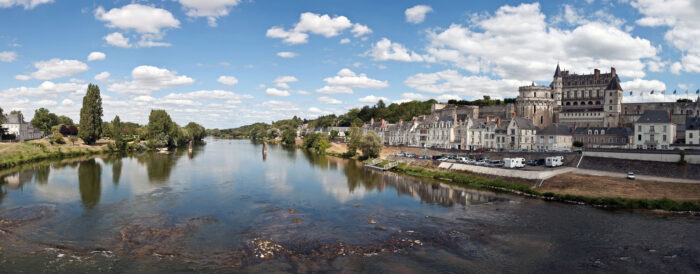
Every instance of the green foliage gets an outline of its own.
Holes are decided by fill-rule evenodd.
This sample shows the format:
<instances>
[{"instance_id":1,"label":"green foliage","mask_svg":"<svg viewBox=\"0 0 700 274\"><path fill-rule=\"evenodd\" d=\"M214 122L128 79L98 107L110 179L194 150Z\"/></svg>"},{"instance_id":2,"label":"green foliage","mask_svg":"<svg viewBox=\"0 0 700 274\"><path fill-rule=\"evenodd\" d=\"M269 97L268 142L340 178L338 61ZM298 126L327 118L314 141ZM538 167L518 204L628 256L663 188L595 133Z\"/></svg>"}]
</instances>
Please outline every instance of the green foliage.
<instances>
[{"instance_id":1,"label":"green foliage","mask_svg":"<svg viewBox=\"0 0 700 274\"><path fill-rule=\"evenodd\" d=\"M690 103L694 102L690 99L686 98L681 98L683 99L677 99L677 102L681 103L685 102Z\"/></svg>"},{"instance_id":2,"label":"green foliage","mask_svg":"<svg viewBox=\"0 0 700 274\"><path fill-rule=\"evenodd\" d=\"M65 144L64 136L60 133L58 132L54 132L50 140L51 143L54 144Z\"/></svg>"},{"instance_id":3,"label":"green foliage","mask_svg":"<svg viewBox=\"0 0 700 274\"><path fill-rule=\"evenodd\" d=\"M685 152L686 151L682 150L680 152L680 158L678 164L680 166L686 165L687 163L685 159Z\"/></svg>"},{"instance_id":4,"label":"green foliage","mask_svg":"<svg viewBox=\"0 0 700 274\"><path fill-rule=\"evenodd\" d=\"M331 130L329 136L330 134L330 139L333 139L338 137L339 136L339 132L336 130Z\"/></svg>"},{"instance_id":5,"label":"green foliage","mask_svg":"<svg viewBox=\"0 0 700 274\"><path fill-rule=\"evenodd\" d=\"M167 146L171 143L172 139L170 135L173 131L173 126L174 124L171 118L165 110L151 110L149 117L148 127L148 131L149 139L153 140L160 141L160 146Z\"/></svg>"},{"instance_id":6,"label":"green foliage","mask_svg":"<svg viewBox=\"0 0 700 274\"><path fill-rule=\"evenodd\" d=\"M75 142L79 141L78 140L77 136L73 135L71 135L70 137L69 135L69 140L73 146L74 144L75 146Z\"/></svg>"},{"instance_id":7,"label":"green foliage","mask_svg":"<svg viewBox=\"0 0 700 274\"><path fill-rule=\"evenodd\" d=\"M79 137L87 144L92 145L102 134L102 118L103 114L102 101L99 88L97 85L89 84L86 94L83 99L82 107L80 111L80 124Z\"/></svg>"},{"instance_id":8,"label":"green foliage","mask_svg":"<svg viewBox=\"0 0 700 274\"><path fill-rule=\"evenodd\" d=\"M121 151L126 149L126 144L123 139L122 132L122 124L120 119L118 115L117 114L111 123L111 136L110 136L114 142L114 149ZM111 145L111 143L108 144Z\"/></svg>"},{"instance_id":9,"label":"green foliage","mask_svg":"<svg viewBox=\"0 0 700 274\"><path fill-rule=\"evenodd\" d=\"M206 131L204 127L194 122L190 122L184 127L185 129L188 133L192 140L194 140L198 141L203 139L206 135Z\"/></svg>"},{"instance_id":10,"label":"green foliage","mask_svg":"<svg viewBox=\"0 0 700 274\"><path fill-rule=\"evenodd\" d=\"M580 141L574 141L573 144L574 147L579 147L579 148L584 146L584 143Z\"/></svg>"},{"instance_id":11,"label":"green foliage","mask_svg":"<svg viewBox=\"0 0 700 274\"><path fill-rule=\"evenodd\" d=\"M31 121L31 125L35 128L42 131L46 136L50 135L52 131L52 127L53 127L59 124L58 120L58 116L56 114L52 113L46 108L41 108L36 110L33 118Z\"/></svg>"},{"instance_id":12,"label":"green foliage","mask_svg":"<svg viewBox=\"0 0 700 274\"><path fill-rule=\"evenodd\" d=\"M360 144L362 140L362 132L358 127L354 126L350 129L350 131L348 137L350 139L347 146L347 150L346 154L350 157L354 156L355 155L357 150L360 148Z\"/></svg>"},{"instance_id":13,"label":"green foliage","mask_svg":"<svg viewBox=\"0 0 700 274\"><path fill-rule=\"evenodd\" d=\"M383 147L383 143L381 139L376 132L372 131L368 131L361 139L359 143L359 147L365 157L373 158L377 158L380 154Z\"/></svg>"},{"instance_id":14,"label":"green foliage","mask_svg":"<svg viewBox=\"0 0 700 274\"><path fill-rule=\"evenodd\" d=\"M6 123L5 122L6 118L4 112L3 114L3 110L0 106L0 124ZM6 128L0 126L0 139L5 139L4 136L6 136L7 129L4 129Z\"/></svg>"},{"instance_id":15,"label":"green foliage","mask_svg":"<svg viewBox=\"0 0 700 274\"><path fill-rule=\"evenodd\" d=\"M288 128L284 130L282 134L282 143L286 145L290 145L290 146L295 144L296 135L296 131L295 130L291 128Z\"/></svg>"},{"instance_id":16,"label":"green foliage","mask_svg":"<svg viewBox=\"0 0 700 274\"><path fill-rule=\"evenodd\" d=\"M327 139L323 134L317 133L310 133L305 136L303 144L303 148L310 150L314 150L320 153L322 153L331 146Z\"/></svg>"},{"instance_id":17,"label":"green foliage","mask_svg":"<svg viewBox=\"0 0 700 274\"><path fill-rule=\"evenodd\" d=\"M487 106L513 103L515 103L515 98L505 98L502 102L499 98L494 100L489 97L491 96L484 96L484 98L482 99L478 99L470 101L464 100L453 100L455 99L449 100L448 101L449 104L460 105Z\"/></svg>"},{"instance_id":18,"label":"green foliage","mask_svg":"<svg viewBox=\"0 0 700 274\"><path fill-rule=\"evenodd\" d=\"M68 126L72 126L74 125L74 121L71 118L64 115L60 115L62 116L58 116L58 123L61 124Z\"/></svg>"}]
</instances>

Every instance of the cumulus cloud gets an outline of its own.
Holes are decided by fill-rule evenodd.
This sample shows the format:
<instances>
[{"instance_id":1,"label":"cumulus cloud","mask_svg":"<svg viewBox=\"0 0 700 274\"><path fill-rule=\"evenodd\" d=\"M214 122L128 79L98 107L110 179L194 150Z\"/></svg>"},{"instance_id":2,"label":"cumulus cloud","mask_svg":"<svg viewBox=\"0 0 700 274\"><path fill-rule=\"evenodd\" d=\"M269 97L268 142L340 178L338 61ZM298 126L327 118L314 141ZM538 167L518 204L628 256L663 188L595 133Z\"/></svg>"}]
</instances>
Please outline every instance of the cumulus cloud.
<instances>
[{"instance_id":1,"label":"cumulus cloud","mask_svg":"<svg viewBox=\"0 0 700 274\"><path fill-rule=\"evenodd\" d=\"M238 0L179 0L185 10L187 11L186 14L191 17L206 17L209 25L212 27L216 27L217 25L216 19L220 17L227 16L232 8L238 5L242 1Z\"/></svg>"},{"instance_id":2,"label":"cumulus cloud","mask_svg":"<svg viewBox=\"0 0 700 274\"><path fill-rule=\"evenodd\" d=\"M111 84L107 88L107 90L118 93L138 95L147 95L153 92L169 88L181 86L190 85L194 83L194 79L191 78L184 75L177 75L177 72L162 68L151 66L138 66L131 71L132 81L123 81Z\"/></svg>"},{"instance_id":3,"label":"cumulus cloud","mask_svg":"<svg viewBox=\"0 0 700 274\"><path fill-rule=\"evenodd\" d=\"M180 23L169 11L151 6L136 4L131 4L118 8L114 8L107 11L101 6L95 10L94 15L97 20L106 22L106 26L110 28L116 28L126 32L135 32L141 35L135 46L142 47L168 46L171 44L158 41L163 38L165 29L172 28L179 28ZM130 44L128 38L119 32L115 32L104 37L105 41L112 45L126 48L134 46L134 45Z\"/></svg>"},{"instance_id":4,"label":"cumulus cloud","mask_svg":"<svg viewBox=\"0 0 700 274\"><path fill-rule=\"evenodd\" d=\"M0 0L0 8L7 8L15 6L21 6L26 10L32 9L37 6L41 4L52 3L55 1L53 0Z\"/></svg>"},{"instance_id":5,"label":"cumulus cloud","mask_svg":"<svg viewBox=\"0 0 700 274\"><path fill-rule=\"evenodd\" d=\"M232 76L221 76L217 79L217 83L218 82L225 85L233 86L237 84L238 83L238 79L236 77Z\"/></svg>"},{"instance_id":6,"label":"cumulus cloud","mask_svg":"<svg viewBox=\"0 0 700 274\"><path fill-rule=\"evenodd\" d=\"M336 76L325 78L324 81L333 86L341 86L351 88L359 88L382 89L388 87L389 85L387 81L382 81L370 78L365 74L363 73L359 75L347 68L343 68L338 72Z\"/></svg>"},{"instance_id":7,"label":"cumulus cloud","mask_svg":"<svg viewBox=\"0 0 700 274\"><path fill-rule=\"evenodd\" d=\"M48 80L65 77L84 72L88 70L88 65L77 60L64 60L55 58L45 61L40 61L33 64L37 70L27 75L19 75L15 76L15 79L22 80L28 80L31 78L41 80Z\"/></svg>"},{"instance_id":8,"label":"cumulus cloud","mask_svg":"<svg viewBox=\"0 0 700 274\"><path fill-rule=\"evenodd\" d=\"M83 93L87 88L87 84L71 83L56 83L49 81L43 81L39 86L35 87L28 87L24 86L16 88L12 88L4 90L0 93L6 96L19 96L37 98L55 98L62 94L69 93Z\"/></svg>"},{"instance_id":9,"label":"cumulus cloud","mask_svg":"<svg viewBox=\"0 0 700 274\"><path fill-rule=\"evenodd\" d=\"M388 98L384 97L378 97L374 95L369 95L358 99L358 101L363 103L367 103L371 104L376 103L380 100L381 100L385 103L390 102L390 101Z\"/></svg>"},{"instance_id":10,"label":"cumulus cloud","mask_svg":"<svg viewBox=\"0 0 700 274\"><path fill-rule=\"evenodd\" d=\"M277 56L284 58L293 58L297 56L298 56L298 54L293 52L279 52L278 51Z\"/></svg>"},{"instance_id":11,"label":"cumulus cloud","mask_svg":"<svg viewBox=\"0 0 700 274\"><path fill-rule=\"evenodd\" d=\"M17 53L13 51L4 51L0 52L0 62L13 62L15 61L17 57Z\"/></svg>"},{"instance_id":12,"label":"cumulus cloud","mask_svg":"<svg viewBox=\"0 0 700 274\"><path fill-rule=\"evenodd\" d=\"M308 33L319 35L326 37L332 37L340 35L344 31L352 27L351 31L356 38L373 32L368 26L357 23L352 23L346 16L336 16L332 17L326 14L321 15L309 12L301 13L299 20L292 29L286 30L282 27L277 26L267 29L266 36L270 38L277 38L282 39L284 43L291 44L302 44L308 42Z\"/></svg>"},{"instance_id":13,"label":"cumulus cloud","mask_svg":"<svg viewBox=\"0 0 700 274\"><path fill-rule=\"evenodd\" d=\"M420 73L409 77L403 82L407 86L413 88L419 91L434 93L446 93L450 92L456 94L476 98L480 98L485 95L493 97L512 97L517 95L517 88L528 84L528 81L508 80L504 79L498 80L494 80L484 76L464 76L454 70L445 70L440 72L430 73Z\"/></svg>"},{"instance_id":14,"label":"cumulus cloud","mask_svg":"<svg viewBox=\"0 0 700 274\"><path fill-rule=\"evenodd\" d=\"M326 96L322 96L318 98L317 97L318 102L325 104L337 105L342 104L342 101Z\"/></svg>"},{"instance_id":15,"label":"cumulus cloud","mask_svg":"<svg viewBox=\"0 0 700 274\"><path fill-rule=\"evenodd\" d=\"M281 90L274 88L269 88L267 89L266 90L266 94L269 96L283 97L287 97L291 95L289 91L285 90Z\"/></svg>"},{"instance_id":16,"label":"cumulus cloud","mask_svg":"<svg viewBox=\"0 0 700 274\"><path fill-rule=\"evenodd\" d=\"M109 78L111 75L110 73L105 71L106 72L102 72L94 76L94 80L100 82L106 82Z\"/></svg>"},{"instance_id":17,"label":"cumulus cloud","mask_svg":"<svg viewBox=\"0 0 700 274\"><path fill-rule=\"evenodd\" d=\"M297 82L298 80L296 77L292 76L279 76L273 80L277 87L285 89L289 89L290 87L288 83Z\"/></svg>"},{"instance_id":18,"label":"cumulus cloud","mask_svg":"<svg viewBox=\"0 0 700 274\"><path fill-rule=\"evenodd\" d=\"M105 60L106 58L106 54L101 52L92 52L88 55L87 60L90 61Z\"/></svg>"},{"instance_id":19,"label":"cumulus cloud","mask_svg":"<svg viewBox=\"0 0 700 274\"><path fill-rule=\"evenodd\" d=\"M644 77L645 59L657 58L658 49L648 40L633 36L612 24L597 22L586 22L571 29L560 29L547 23L538 3L513 6L502 6L492 15L476 16L473 20L473 26L452 25L446 29L430 31L428 36L429 42L425 59L432 62L446 62L473 73L491 73L502 78L511 79L544 81L551 80L552 68L558 57L562 61L563 65L573 71L589 72L593 68L607 67L614 64L622 77Z\"/></svg>"},{"instance_id":20,"label":"cumulus cloud","mask_svg":"<svg viewBox=\"0 0 700 274\"><path fill-rule=\"evenodd\" d=\"M425 95L417 93L402 93L401 98L409 101L416 100L425 100L429 98L425 96Z\"/></svg>"},{"instance_id":21,"label":"cumulus cloud","mask_svg":"<svg viewBox=\"0 0 700 274\"><path fill-rule=\"evenodd\" d=\"M352 41L348 38L345 38L341 39L339 43L342 44L346 44L351 42Z\"/></svg>"},{"instance_id":22,"label":"cumulus cloud","mask_svg":"<svg viewBox=\"0 0 700 274\"><path fill-rule=\"evenodd\" d=\"M353 94L353 90L350 88L343 86L324 86L324 87L317 89L316 90L317 93L328 94Z\"/></svg>"},{"instance_id":23,"label":"cumulus cloud","mask_svg":"<svg viewBox=\"0 0 700 274\"><path fill-rule=\"evenodd\" d=\"M410 23L417 24L423 22L425 19L425 17L428 12L432 12L433 10L430 6L424 5L416 5L416 6L409 8L405 10L406 21Z\"/></svg>"},{"instance_id":24,"label":"cumulus cloud","mask_svg":"<svg viewBox=\"0 0 700 274\"><path fill-rule=\"evenodd\" d=\"M386 38L382 38L382 39L373 45L371 50L365 54L371 56L372 56L374 60L379 61L393 60L397 61L408 62L421 62L425 59L420 55L412 51L410 51L401 44L393 42Z\"/></svg>"},{"instance_id":25,"label":"cumulus cloud","mask_svg":"<svg viewBox=\"0 0 700 274\"><path fill-rule=\"evenodd\" d=\"M243 100L247 99L251 99L254 97L252 95L242 94L238 94L233 92L222 90L202 90L198 91L183 93L170 93L162 98L176 100L191 100L214 101L224 101L228 104L240 104Z\"/></svg>"}]
</instances>

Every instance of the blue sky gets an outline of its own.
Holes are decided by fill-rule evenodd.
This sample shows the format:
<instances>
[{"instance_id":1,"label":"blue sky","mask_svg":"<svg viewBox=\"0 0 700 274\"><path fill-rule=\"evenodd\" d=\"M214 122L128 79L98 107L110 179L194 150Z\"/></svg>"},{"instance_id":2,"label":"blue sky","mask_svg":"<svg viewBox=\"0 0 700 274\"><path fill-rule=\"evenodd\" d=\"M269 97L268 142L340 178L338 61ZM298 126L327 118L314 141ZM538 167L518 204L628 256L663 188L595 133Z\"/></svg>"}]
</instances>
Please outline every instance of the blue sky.
<instances>
[{"instance_id":1,"label":"blue sky","mask_svg":"<svg viewBox=\"0 0 700 274\"><path fill-rule=\"evenodd\" d=\"M573 73L591 73L595 67L606 73L613 65L622 77L627 102L674 100L685 95L686 89L694 99L700 63L700 0L601 0L520 2L516 1L250 1L226 0L116 1L20 0L0 0L0 106L6 111L19 108L31 119L34 109L44 107L77 120L82 97L88 83L98 84L102 90L106 121L118 114L124 120L146 123L150 108L166 109L177 122L197 121L208 127L229 128L260 121L268 122L297 115L306 118L332 113L343 113L350 108L374 103L380 98L393 102L434 98L443 101L453 98L472 99L487 95L499 98L517 96L517 87L532 82L548 86L557 62ZM648 93L652 90L668 90L666 95ZM670 94L675 88L679 95Z\"/></svg>"}]
</instances>

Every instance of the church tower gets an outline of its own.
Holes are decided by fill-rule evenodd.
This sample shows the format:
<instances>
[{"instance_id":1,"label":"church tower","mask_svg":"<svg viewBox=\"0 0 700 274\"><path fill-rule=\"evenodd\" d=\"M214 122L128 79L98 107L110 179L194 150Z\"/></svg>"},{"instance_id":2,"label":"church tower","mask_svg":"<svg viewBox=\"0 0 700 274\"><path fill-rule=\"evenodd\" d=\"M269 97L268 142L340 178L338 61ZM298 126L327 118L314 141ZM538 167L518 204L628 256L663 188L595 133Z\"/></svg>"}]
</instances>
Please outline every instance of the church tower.
<instances>
[{"instance_id":1,"label":"church tower","mask_svg":"<svg viewBox=\"0 0 700 274\"><path fill-rule=\"evenodd\" d=\"M620 122L621 107L621 103L623 95L623 91L621 87L619 78L615 73L615 69L612 69L613 77L609 83L605 90L604 99L604 116L605 114L604 122L604 126L609 127L618 127Z\"/></svg>"}]
</instances>

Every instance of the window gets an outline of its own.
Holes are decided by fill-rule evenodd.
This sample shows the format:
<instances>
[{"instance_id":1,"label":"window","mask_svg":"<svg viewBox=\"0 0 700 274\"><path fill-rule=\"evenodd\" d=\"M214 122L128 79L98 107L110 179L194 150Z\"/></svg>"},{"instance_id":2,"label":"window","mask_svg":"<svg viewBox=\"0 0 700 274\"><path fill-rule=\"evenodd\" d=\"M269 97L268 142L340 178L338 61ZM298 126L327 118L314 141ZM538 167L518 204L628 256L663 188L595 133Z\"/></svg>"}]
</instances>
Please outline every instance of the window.
<instances>
[{"instance_id":1,"label":"window","mask_svg":"<svg viewBox=\"0 0 700 274\"><path fill-rule=\"evenodd\" d=\"M642 140L642 136L640 133L638 136L638 141L641 141Z\"/></svg>"},{"instance_id":2,"label":"window","mask_svg":"<svg viewBox=\"0 0 700 274\"><path fill-rule=\"evenodd\" d=\"M693 138L693 134L691 131L689 134L689 138Z\"/></svg>"},{"instance_id":3,"label":"window","mask_svg":"<svg viewBox=\"0 0 700 274\"><path fill-rule=\"evenodd\" d=\"M638 131L642 131L642 127L640 124L638 127Z\"/></svg>"},{"instance_id":4,"label":"window","mask_svg":"<svg viewBox=\"0 0 700 274\"><path fill-rule=\"evenodd\" d=\"M667 126L665 125L663 125L663 132L666 132L667 130Z\"/></svg>"},{"instance_id":5,"label":"window","mask_svg":"<svg viewBox=\"0 0 700 274\"><path fill-rule=\"evenodd\" d=\"M649 125L649 130L650 132L654 132L655 130L654 126L652 124L650 127Z\"/></svg>"},{"instance_id":6,"label":"window","mask_svg":"<svg viewBox=\"0 0 700 274\"><path fill-rule=\"evenodd\" d=\"M666 135L663 135L662 137L662 141L666 141L667 137L666 139Z\"/></svg>"},{"instance_id":7,"label":"window","mask_svg":"<svg viewBox=\"0 0 700 274\"><path fill-rule=\"evenodd\" d=\"M612 106L609 106L609 110L612 110Z\"/></svg>"}]
</instances>

